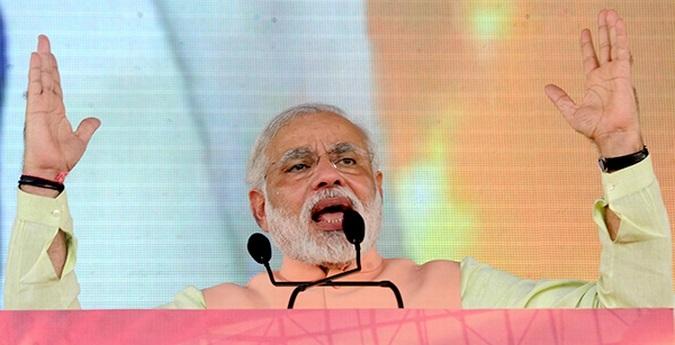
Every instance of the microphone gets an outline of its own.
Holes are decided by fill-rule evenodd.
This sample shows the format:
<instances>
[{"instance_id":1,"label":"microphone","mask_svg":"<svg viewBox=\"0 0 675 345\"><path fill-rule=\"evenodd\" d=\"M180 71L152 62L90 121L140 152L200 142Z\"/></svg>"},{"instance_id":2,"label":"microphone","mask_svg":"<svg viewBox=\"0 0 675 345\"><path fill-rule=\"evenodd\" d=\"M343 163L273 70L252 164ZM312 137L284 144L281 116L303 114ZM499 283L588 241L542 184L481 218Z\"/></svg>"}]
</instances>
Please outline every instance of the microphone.
<instances>
[{"instance_id":1,"label":"microphone","mask_svg":"<svg viewBox=\"0 0 675 345\"><path fill-rule=\"evenodd\" d=\"M398 308L404 308L402 298L400 292L394 283L390 281L332 281L334 280L361 271L361 260L360 245L365 236L365 224L363 219L359 213L351 209L343 211L343 232L348 242L354 245L356 254L356 268L327 277L319 280L308 282L295 281L277 282L274 277L269 264L271 257L271 246L267 237L259 233L255 233L250 236L247 245L248 252L254 260L260 264L264 265L273 286L295 286L290 296L287 308L292 310L297 297L300 293L311 287L318 286L373 286L389 288L393 293L397 301Z\"/></svg>"},{"instance_id":2,"label":"microphone","mask_svg":"<svg viewBox=\"0 0 675 345\"><path fill-rule=\"evenodd\" d=\"M258 263L264 265L272 285L277 286L297 286L308 282L277 282L274 277L269 263L272 255L271 245L267 237L260 233L254 233L249 238L247 244L247 249L251 257Z\"/></svg>"},{"instance_id":3,"label":"microphone","mask_svg":"<svg viewBox=\"0 0 675 345\"><path fill-rule=\"evenodd\" d=\"M269 240L263 235L259 233L254 233L248 238L247 248L250 255L257 263L262 264L268 264L271 259L272 254L271 247Z\"/></svg>"},{"instance_id":4,"label":"microphone","mask_svg":"<svg viewBox=\"0 0 675 345\"><path fill-rule=\"evenodd\" d=\"M347 240L355 246L357 252L360 252L360 246L361 242L363 242L365 234L365 224L363 219L359 213L351 209L349 209L345 211L344 210L342 224L343 228L343 232Z\"/></svg>"}]
</instances>

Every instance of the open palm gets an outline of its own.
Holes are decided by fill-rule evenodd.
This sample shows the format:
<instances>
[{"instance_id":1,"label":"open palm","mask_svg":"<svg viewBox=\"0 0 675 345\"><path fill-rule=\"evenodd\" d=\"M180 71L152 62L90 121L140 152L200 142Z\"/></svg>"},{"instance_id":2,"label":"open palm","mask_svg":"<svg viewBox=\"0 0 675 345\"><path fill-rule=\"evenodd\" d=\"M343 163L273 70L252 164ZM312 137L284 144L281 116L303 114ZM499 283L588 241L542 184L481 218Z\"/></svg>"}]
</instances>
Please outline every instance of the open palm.
<instances>
[{"instance_id":1,"label":"open palm","mask_svg":"<svg viewBox=\"0 0 675 345\"><path fill-rule=\"evenodd\" d=\"M631 80L631 58L625 24L614 10L602 10L598 16L599 51L597 55L593 44L590 31L586 29L581 34L581 45L584 70L586 77L583 96L580 103L576 103L566 92L556 85L547 85L545 89L546 94L557 107L572 128L595 142L603 156L608 157L619 156L640 150L642 146L635 94Z\"/></svg>"},{"instance_id":2,"label":"open palm","mask_svg":"<svg viewBox=\"0 0 675 345\"><path fill-rule=\"evenodd\" d=\"M81 158L91 137L100 124L100 120L93 118L88 118L82 121L75 132L66 116L57 62L51 51L49 40L46 36L42 35L38 37L38 51L31 54L25 123L25 145L23 174L35 176L53 180L57 175L69 172Z\"/></svg>"}]
</instances>

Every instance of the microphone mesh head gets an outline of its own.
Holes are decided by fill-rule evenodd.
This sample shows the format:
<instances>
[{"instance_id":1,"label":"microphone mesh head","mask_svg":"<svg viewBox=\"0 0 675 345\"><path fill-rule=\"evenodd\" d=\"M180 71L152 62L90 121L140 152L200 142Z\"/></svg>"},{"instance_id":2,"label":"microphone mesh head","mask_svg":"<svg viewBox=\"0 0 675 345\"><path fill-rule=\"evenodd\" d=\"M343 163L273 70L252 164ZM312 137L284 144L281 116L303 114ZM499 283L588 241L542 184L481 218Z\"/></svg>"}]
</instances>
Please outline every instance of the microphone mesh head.
<instances>
[{"instance_id":1,"label":"microphone mesh head","mask_svg":"<svg viewBox=\"0 0 675 345\"><path fill-rule=\"evenodd\" d=\"M259 233L255 233L250 236L248 240L247 247L249 253L254 260L260 264L265 264L269 262L272 256L271 245L267 237Z\"/></svg>"},{"instance_id":2,"label":"microphone mesh head","mask_svg":"<svg viewBox=\"0 0 675 345\"><path fill-rule=\"evenodd\" d=\"M343 227L343 231L348 241L353 244L359 244L363 241L365 234L365 226L364 221L361 215L357 212L353 210L349 209L344 211L343 219L342 223Z\"/></svg>"}]
</instances>

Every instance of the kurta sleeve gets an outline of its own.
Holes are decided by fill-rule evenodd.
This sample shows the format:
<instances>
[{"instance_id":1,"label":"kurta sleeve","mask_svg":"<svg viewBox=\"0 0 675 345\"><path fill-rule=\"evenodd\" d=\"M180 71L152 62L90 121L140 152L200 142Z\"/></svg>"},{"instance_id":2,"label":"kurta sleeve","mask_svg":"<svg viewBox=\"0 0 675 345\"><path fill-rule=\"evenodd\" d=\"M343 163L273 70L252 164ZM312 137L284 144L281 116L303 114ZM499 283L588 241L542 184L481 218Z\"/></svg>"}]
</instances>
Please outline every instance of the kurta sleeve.
<instances>
[{"instance_id":1,"label":"kurta sleeve","mask_svg":"<svg viewBox=\"0 0 675 345\"><path fill-rule=\"evenodd\" d=\"M206 309L206 303L202 291L198 289L193 286L189 286L175 295L174 300L170 303L161 306L160 308L173 309Z\"/></svg>"},{"instance_id":2,"label":"kurta sleeve","mask_svg":"<svg viewBox=\"0 0 675 345\"><path fill-rule=\"evenodd\" d=\"M461 264L462 304L464 308L513 307L671 307L673 298L672 289L672 250L670 225L657 180L654 174L650 157L637 164L610 174L602 174L604 197L596 201L593 210L593 218L597 226L602 247L599 278L597 282L587 282L571 280L523 280L470 258L464 259ZM611 241L604 218L607 205L621 220L619 230L615 240Z\"/></svg>"},{"instance_id":3,"label":"kurta sleeve","mask_svg":"<svg viewBox=\"0 0 675 345\"><path fill-rule=\"evenodd\" d=\"M73 233L73 223L68 209L66 192L62 193L56 198L47 198L26 193L18 190L17 213L10 241L5 279L4 296L4 305L6 309L75 309L80 307L78 299L80 288L74 271L76 260L77 243ZM202 292L191 286L176 294L172 302L160 307L175 309L205 309L206 305ZM60 228L66 234L67 248L67 257L61 279L57 277L47 251Z\"/></svg>"},{"instance_id":4,"label":"kurta sleeve","mask_svg":"<svg viewBox=\"0 0 675 345\"><path fill-rule=\"evenodd\" d=\"M5 273L4 298L4 305L6 309L68 309L79 308L78 294L80 290L74 270L76 258L76 241L73 235L73 225L67 202L67 197L65 191L56 198L47 198L26 193L19 190L17 197L17 215L12 229ZM67 250L67 257L61 278L57 277L47 251L60 228L66 234Z\"/></svg>"}]
</instances>

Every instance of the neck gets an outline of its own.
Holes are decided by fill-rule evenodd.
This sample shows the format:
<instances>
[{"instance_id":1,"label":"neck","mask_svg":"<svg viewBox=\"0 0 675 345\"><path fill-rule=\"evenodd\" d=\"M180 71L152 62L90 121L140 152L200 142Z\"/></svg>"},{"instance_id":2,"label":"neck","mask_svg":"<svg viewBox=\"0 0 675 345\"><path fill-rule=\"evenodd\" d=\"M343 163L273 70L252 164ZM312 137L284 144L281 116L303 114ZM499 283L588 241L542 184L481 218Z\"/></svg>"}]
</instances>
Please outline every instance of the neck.
<instances>
[{"instance_id":1,"label":"neck","mask_svg":"<svg viewBox=\"0 0 675 345\"><path fill-rule=\"evenodd\" d=\"M352 261L340 263L325 263L318 265L317 265L324 273L328 273L330 271L346 271L350 266L355 264L353 260Z\"/></svg>"},{"instance_id":2,"label":"neck","mask_svg":"<svg viewBox=\"0 0 675 345\"><path fill-rule=\"evenodd\" d=\"M302 262L285 256L279 271L283 279L291 281L307 281L321 279L327 276L337 274L346 271L355 267L354 260L344 263L328 263L319 265ZM362 273L366 273L370 271L375 270L380 266L382 259L374 248L362 255Z\"/></svg>"}]
</instances>

